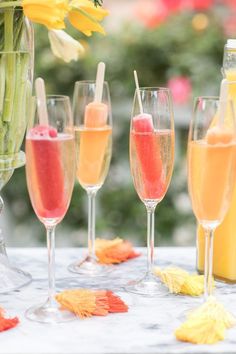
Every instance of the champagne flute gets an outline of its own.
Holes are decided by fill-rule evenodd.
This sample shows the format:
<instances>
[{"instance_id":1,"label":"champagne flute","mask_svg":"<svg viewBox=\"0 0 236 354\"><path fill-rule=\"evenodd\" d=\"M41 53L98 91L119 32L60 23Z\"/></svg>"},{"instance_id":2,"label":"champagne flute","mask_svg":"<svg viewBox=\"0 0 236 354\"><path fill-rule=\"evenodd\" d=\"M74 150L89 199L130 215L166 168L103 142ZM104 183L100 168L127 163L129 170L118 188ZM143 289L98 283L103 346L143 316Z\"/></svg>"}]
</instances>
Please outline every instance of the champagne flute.
<instances>
[{"instance_id":1,"label":"champagne flute","mask_svg":"<svg viewBox=\"0 0 236 354\"><path fill-rule=\"evenodd\" d=\"M126 287L127 291L150 296L163 294L163 290L159 280L152 272L154 263L154 215L156 206L162 201L168 189L172 174L174 159L174 124L172 102L170 92L167 88L150 87L142 88L137 87L134 98L133 108L130 127L130 157L131 173L136 191L139 197L146 207L147 213L147 271L143 278L129 283Z\"/></svg>"},{"instance_id":2,"label":"champagne flute","mask_svg":"<svg viewBox=\"0 0 236 354\"><path fill-rule=\"evenodd\" d=\"M96 83L92 81L80 81L75 83L75 88L73 102L73 107L74 123L77 158L77 178L83 189L87 192L88 200L88 254L83 260L79 260L69 266L69 270L73 272L91 276L100 276L104 275L111 270L111 266L105 266L98 263L95 250L95 200L97 192L103 185L109 169L112 151L112 121L109 88L107 82L103 82L102 96L99 103L96 98Z\"/></svg>"},{"instance_id":3,"label":"champagne flute","mask_svg":"<svg viewBox=\"0 0 236 354\"><path fill-rule=\"evenodd\" d=\"M204 277L204 291L205 299L209 298L212 294L213 287L212 280L213 254L213 242L215 229L220 225L224 218L229 207L232 197L235 178L236 143L235 138L235 119L232 102L223 100L216 97L198 97L195 102L193 114L189 130L188 149L188 187L194 214L199 224L203 227L205 235L205 254Z\"/></svg>"},{"instance_id":4,"label":"champagne flute","mask_svg":"<svg viewBox=\"0 0 236 354\"><path fill-rule=\"evenodd\" d=\"M69 206L74 184L75 172L75 146L73 128L73 123L69 98L65 96L48 96L45 100L47 109L43 113L48 115L48 122L43 125L40 118L42 111L41 101L37 100L35 113L29 124L26 139L26 173L28 190L33 208L38 218L45 226L47 233L48 263L48 297L45 303L31 307L26 313L26 317L31 320L47 323L55 323L68 321L76 318L71 312L62 310L54 298L55 292L55 228L61 221L65 215Z\"/></svg>"}]
</instances>

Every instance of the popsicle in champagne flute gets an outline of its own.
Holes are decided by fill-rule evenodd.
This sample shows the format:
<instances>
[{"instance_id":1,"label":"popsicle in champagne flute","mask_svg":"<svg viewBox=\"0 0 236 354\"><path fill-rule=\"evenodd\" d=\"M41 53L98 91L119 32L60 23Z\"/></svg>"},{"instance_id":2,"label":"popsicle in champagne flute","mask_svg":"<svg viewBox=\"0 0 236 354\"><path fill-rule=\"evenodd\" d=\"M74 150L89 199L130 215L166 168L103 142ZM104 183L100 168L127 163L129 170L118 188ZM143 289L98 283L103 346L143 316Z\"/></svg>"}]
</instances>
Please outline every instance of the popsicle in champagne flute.
<instances>
[{"instance_id":1,"label":"popsicle in champagne flute","mask_svg":"<svg viewBox=\"0 0 236 354\"><path fill-rule=\"evenodd\" d=\"M33 208L38 218L45 226L47 233L48 257L48 297L45 303L31 307L26 313L26 317L35 321L47 323L55 323L69 321L76 317L68 311L62 310L54 298L55 292L55 230L56 226L64 217L69 206L74 184L75 172L75 147L71 112L69 98L65 96L46 96L45 93L44 83L42 79L36 79L36 90L37 96L35 113L28 128L26 139L26 168L27 184L30 197Z\"/></svg>"},{"instance_id":2,"label":"popsicle in champagne flute","mask_svg":"<svg viewBox=\"0 0 236 354\"><path fill-rule=\"evenodd\" d=\"M141 279L132 281L126 286L126 290L132 292L144 295L163 295L164 289L153 274L154 254L154 215L156 207L164 197L167 191L171 178L173 168L174 152L174 127L172 106L169 89L163 88L139 88L137 76L136 72L134 72L136 84L136 89L130 127L130 157L131 173L133 178L134 186L147 211L147 268L146 272Z\"/></svg>"},{"instance_id":3,"label":"popsicle in champagne flute","mask_svg":"<svg viewBox=\"0 0 236 354\"><path fill-rule=\"evenodd\" d=\"M111 158L112 138L112 123L109 91L108 84L104 82L105 68L105 63L98 63L96 82L86 81L76 82L73 103L74 123L76 139L77 157L77 178L81 186L86 190L88 197L88 253L85 259L77 261L69 266L69 269L74 272L94 276L104 275L111 269L107 266L104 266L98 263L95 251L95 199L97 191L102 187L108 172Z\"/></svg>"}]
</instances>

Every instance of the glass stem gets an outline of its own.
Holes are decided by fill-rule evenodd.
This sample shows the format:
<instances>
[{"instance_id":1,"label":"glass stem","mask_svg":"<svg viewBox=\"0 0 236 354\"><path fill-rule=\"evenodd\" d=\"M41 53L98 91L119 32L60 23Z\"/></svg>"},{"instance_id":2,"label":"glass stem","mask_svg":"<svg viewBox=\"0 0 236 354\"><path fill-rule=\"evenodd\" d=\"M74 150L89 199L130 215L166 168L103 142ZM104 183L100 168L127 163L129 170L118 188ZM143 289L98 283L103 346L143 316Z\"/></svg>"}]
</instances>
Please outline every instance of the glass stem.
<instances>
[{"instance_id":1,"label":"glass stem","mask_svg":"<svg viewBox=\"0 0 236 354\"><path fill-rule=\"evenodd\" d=\"M47 239L48 259L48 300L51 305L54 301L55 289L55 226L48 226L46 227L47 233Z\"/></svg>"},{"instance_id":2,"label":"glass stem","mask_svg":"<svg viewBox=\"0 0 236 354\"><path fill-rule=\"evenodd\" d=\"M90 257L95 260L96 259L95 246L95 201L97 190L90 190L86 193L88 193L88 249L89 257Z\"/></svg>"},{"instance_id":3,"label":"glass stem","mask_svg":"<svg viewBox=\"0 0 236 354\"><path fill-rule=\"evenodd\" d=\"M206 230L205 228L205 252L204 273L204 296L206 300L210 296L212 296L213 286L212 282L213 266L213 247L214 233L214 229L207 228Z\"/></svg>"},{"instance_id":4,"label":"glass stem","mask_svg":"<svg viewBox=\"0 0 236 354\"><path fill-rule=\"evenodd\" d=\"M155 216L155 207L148 207L147 205L146 209L147 207L147 275L150 275L152 272L153 267L154 263L154 236Z\"/></svg>"}]
</instances>

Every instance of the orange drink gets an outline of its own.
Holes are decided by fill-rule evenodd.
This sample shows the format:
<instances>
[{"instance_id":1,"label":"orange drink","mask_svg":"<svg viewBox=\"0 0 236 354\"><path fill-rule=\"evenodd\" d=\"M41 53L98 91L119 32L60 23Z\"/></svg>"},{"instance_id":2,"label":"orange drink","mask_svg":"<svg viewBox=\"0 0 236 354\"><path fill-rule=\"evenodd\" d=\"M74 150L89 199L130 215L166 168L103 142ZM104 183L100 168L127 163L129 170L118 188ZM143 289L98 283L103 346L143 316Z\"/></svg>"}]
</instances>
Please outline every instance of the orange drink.
<instances>
[{"instance_id":1,"label":"orange drink","mask_svg":"<svg viewBox=\"0 0 236 354\"><path fill-rule=\"evenodd\" d=\"M161 201L165 195L169 185L171 178L173 166L174 152L174 140L173 131L166 129L156 130L149 132L140 132L132 131L130 135L130 150L131 170L136 190L141 200L152 200Z\"/></svg>"},{"instance_id":2,"label":"orange drink","mask_svg":"<svg viewBox=\"0 0 236 354\"><path fill-rule=\"evenodd\" d=\"M221 136L219 135L219 141L213 144L203 140L190 141L189 144L188 162L189 166L189 190L192 200L192 206L197 219L203 222L220 221L223 219L227 206L224 201L230 198L231 189L228 182L231 172L232 160L234 157L236 146L234 141L225 144L220 141Z\"/></svg>"},{"instance_id":3,"label":"orange drink","mask_svg":"<svg viewBox=\"0 0 236 354\"><path fill-rule=\"evenodd\" d=\"M75 128L75 136L78 154L77 155L77 177L80 184L85 188L91 186L101 186L105 179L108 172L111 157L112 137L112 128L107 125L102 126L104 127L94 128L87 128L83 126Z\"/></svg>"}]
</instances>

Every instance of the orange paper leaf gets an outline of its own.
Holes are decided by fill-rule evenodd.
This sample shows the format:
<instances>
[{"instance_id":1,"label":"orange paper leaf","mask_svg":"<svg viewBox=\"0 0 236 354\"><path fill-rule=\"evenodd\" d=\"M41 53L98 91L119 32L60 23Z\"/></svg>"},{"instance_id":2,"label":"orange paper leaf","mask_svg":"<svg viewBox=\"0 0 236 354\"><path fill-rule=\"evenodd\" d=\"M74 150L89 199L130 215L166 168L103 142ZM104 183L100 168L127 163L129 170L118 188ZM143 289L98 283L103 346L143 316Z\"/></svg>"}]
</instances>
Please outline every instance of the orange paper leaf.
<instances>
[{"instance_id":1,"label":"orange paper leaf","mask_svg":"<svg viewBox=\"0 0 236 354\"><path fill-rule=\"evenodd\" d=\"M96 241L96 254L98 258L100 263L107 264L118 264L122 262L126 261L132 258L138 257L140 254L134 251L133 247L131 242L127 241L125 241L119 238L116 238L112 240L98 239Z\"/></svg>"},{"instance_id":2,"label":"orange paper leaf","mask_svg":"<svg viewBox=\"0 0 236 354\"><path fill-rule=\"evenodd\" d=\"M0 332L7 330L8 330L15 327L19 322L19 321L18 317L10 318L5 318L4 315L5 312L4 309L0 308Z\"/></svg>"},{"instance_id":3,"label":"orange paper leaf","mask_svg":"<svg viewBox=\"0 0 236 354\"><path fill-rule=\"evenodd\" d=\"M19 322L19 321L18 317L10 318L8 318L0 317L0 332L3 331L8 330L15 327Z\"/></svg>"},{"instance_id":4,"label":"orange paper leaf","mask_svg":"<svg viewBox=\"0 0 236 354\"><path fill-rule=\"evenodd\" d=\"M109 313L128 312L128 306L116 295L112 291L102 290L97 290L97 291L86 289L75 289L73 290L66 290L56 295L56 299L61 306L62 310L65 309L70 311L74 313L81 318L84 318L94 316L105 316Z\"/></svg>"},{"instance_id":5,"label":"orange paper leaf","mask_svg":"<svg viewBox=\"0 0 236 354\"><path fill-rule=\"evenodd\" d=\"M73 290L66 290L56 295L55 297L59 304L60 304L62 309L65 309L70 311L74 313L81 318L91 317L96 308L96 298L95 293L89 290L85 289L75 289Z\"/></svg>"},{"instance_id":6,"label":"orange paper leaf","mask_svg":"<svg viewBox=\"0 0 236 354\"><path fill-rule=\"evenodd\" d=\"M108 314L109 310L108 297L107 299L106 291L100 290L102 291L96 291L94 292L96 297L96 307L93 313L93 315L98 316L105 316Z\"/></svg>"},{"instance_id":7,"label":"orange paper leaf","mask_svg":"<svg viewBox=\"0 0 236 354\"><path fill-rule=\"evenodd\" d=\"M107 291L106 293L107 293L109 308L109 312L111 313L115 313L128 312L128 307L120 297L116 295L111 291Z\"/></svg>"}]
</instances>

